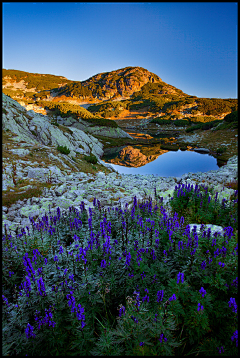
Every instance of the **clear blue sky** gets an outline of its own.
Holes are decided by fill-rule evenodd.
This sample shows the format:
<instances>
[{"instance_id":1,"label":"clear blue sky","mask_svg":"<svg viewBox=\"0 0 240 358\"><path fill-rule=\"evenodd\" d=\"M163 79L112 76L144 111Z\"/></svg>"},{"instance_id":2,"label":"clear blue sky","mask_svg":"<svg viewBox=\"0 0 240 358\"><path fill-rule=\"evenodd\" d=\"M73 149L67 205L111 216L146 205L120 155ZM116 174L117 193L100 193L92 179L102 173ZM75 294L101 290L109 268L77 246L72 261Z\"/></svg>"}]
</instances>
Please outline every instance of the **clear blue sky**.
<instances>
[{"instance_id":1,"label":"clear blue sky","mask_svg":"<svg viewBox=\"0 0 240 358\"><path fill-rule=\"evenodd\" d=\"M220 98L237 98L237 17L238 6L237 2L197 2L109 3L53 3L49 2L39 3L5 3L3 5L3 68L20 70L30 72L59 75L64 76L71 80L82 81L98 73L111 71L130 66L140 66L156 74L164 81L182 90L189 95L195 95L199 97Z\"/></svg>"}]
</instances>

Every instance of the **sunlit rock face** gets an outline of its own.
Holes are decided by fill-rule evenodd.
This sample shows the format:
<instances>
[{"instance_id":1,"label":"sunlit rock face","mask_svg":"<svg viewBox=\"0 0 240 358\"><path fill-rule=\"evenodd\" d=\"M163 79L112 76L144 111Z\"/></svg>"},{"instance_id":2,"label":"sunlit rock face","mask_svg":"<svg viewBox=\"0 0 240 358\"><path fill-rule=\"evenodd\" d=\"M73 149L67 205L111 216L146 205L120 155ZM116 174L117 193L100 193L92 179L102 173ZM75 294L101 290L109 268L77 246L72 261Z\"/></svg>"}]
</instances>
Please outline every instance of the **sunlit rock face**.
<instances>
[{"instance_id":1,"label":"sunlit rock face","mask_svg":"<svg viewBox=\"0 0 240 358\"><path fill-rule=\"evenodd\" d=\"M144 84L149 82L154 83L160 83L163 81L158 76L151 72L141 67L130 67L132 66L109 72L101 73L91 77L87 80L82 82L82 86L93 86L96 84L100 85L102 92L102 99L106 99L115 97L119 96L123 96L128 98L135 92L140 90Z\"/></svg>"}]
</instances>

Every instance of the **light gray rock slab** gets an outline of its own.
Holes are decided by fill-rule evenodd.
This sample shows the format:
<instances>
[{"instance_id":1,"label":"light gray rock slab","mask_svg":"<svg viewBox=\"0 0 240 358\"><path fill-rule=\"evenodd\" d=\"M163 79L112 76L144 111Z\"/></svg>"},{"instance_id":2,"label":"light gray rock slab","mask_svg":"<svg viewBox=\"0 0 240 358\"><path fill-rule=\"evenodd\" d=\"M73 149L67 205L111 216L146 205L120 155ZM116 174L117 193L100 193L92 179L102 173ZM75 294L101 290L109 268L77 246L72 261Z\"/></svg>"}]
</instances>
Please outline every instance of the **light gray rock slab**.
<instances>
[{"instance_id":1,"label":"light gray rock slab","mask_svg":"<svg viewBox=\"0 0 240 358\"><path fill-rule=\"evenodd\" d=\"M27 218L22 218L20 224L21 222L21 227L26 227L26 226L30 227L31 224L29 219Z\"/></svg>"},{"instance_id":2,"label":"light gray rock slab","mask_svg":"<svg viewBox=\"0 0 240 358\"><path fill-rule=\"evenodd\" d=\"M29 178L36 179L43 179L47 177L45 176L49 173L49 169L45 168L30 168L28 171L27 177Z\"/></svg>"},{"instance_id":3,"label":"light gray rock slab","mask_svg":"<svg viewBox=\"0 0 240 358\"><path fill-rule=\"evenodd\" d=\"M57 198L55 203L56 205L57 206L61 208L67 209L75 203L72 200L68 199L65 197L60 197L58 198Z\"/></svg>"},{"instance_id":4,"label":"light gray rock slab","mask_svg":"<svg viewBox=\"0 0 240 358\"><path fill-rule=\"evenodd\" d=\"M209 153L210 152L209 149L203 148L194 148L194 151L202 153Z\"/></svg>"},{"instance_id":5,"label":"light gray rock slab","mask_svg":"<svg viewBox=\"0 0 240 358\"><path fill-rule=\"evenodd\" d=\"M21 216L26 217L30 217L28 216L34 217L39 215L40 211L40 206L38 205L26 205L20 209L20 212Z\"/></svg>"},{"instance_id":6,"label":"light gray rock slab","mask_svg":"<svg viewBox=\"0 0 240 358\"><path fill-rule=\"evenodd\" d=\"M14 154L21 156L24 156L29 154L31 152L27 149L24 149L21 148L17 149L10 149L10 151Z\"/></svg>"}]
</instances>

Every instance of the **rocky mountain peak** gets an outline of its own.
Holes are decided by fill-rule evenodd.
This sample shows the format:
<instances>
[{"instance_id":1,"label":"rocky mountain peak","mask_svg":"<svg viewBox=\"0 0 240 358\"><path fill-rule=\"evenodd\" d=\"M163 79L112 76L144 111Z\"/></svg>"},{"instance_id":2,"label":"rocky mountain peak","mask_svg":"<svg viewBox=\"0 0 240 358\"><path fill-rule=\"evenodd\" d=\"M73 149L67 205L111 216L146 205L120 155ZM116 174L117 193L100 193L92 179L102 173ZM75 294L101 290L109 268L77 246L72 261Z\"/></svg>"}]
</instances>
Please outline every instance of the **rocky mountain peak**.
<instances>
[{"instance_id":1,"label":"rocky mountain peak","mask_svg":"<svg viewBox=\"0 0 240 358\"><path fill-rule=\"evenodd\" d=\"M125 98L129 98L133 93L140 90L144 84L149 82L154 83L158 83L162 82L161 78L145 69L141 67L131 67L131 66L109 72L101 73L91 77L87 80L82 82L82 86L88 87L88 88L93 90L96 89L96 92L100 92L98 98L102 95L107 98L112 98L121 96Z\"/></svg>"}]
</instances>

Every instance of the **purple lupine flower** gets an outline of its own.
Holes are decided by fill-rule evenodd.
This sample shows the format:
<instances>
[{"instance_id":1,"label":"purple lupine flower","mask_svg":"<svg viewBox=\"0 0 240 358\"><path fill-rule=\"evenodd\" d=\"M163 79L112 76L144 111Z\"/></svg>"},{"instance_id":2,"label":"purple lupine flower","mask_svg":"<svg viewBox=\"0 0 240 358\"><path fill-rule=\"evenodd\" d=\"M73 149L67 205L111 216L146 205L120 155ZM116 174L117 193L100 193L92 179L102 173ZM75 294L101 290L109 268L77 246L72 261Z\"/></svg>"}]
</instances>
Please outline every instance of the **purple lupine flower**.
<instances>
[{"instance_id":1,"label":"purple lupine flower","mask_svg":"<svg viewBox=\"0 0 240 358\"><path fill-rule=\"evenodd\" d=\"M129 252L126 257L126 264L125 262L126 268L130 265L131 259L131 253Z\"/></svg>"},{"instance_id":2,"label":"purple lupine flower","mask_svg":"<svg viewBox=\"0 0 240 358\"><path fill-rule=\"evenodd\" d=\"M6 304L8 306L9 305L8 300L3 294L2 296L3 300Z\"/></svg>"},{"instance_id":3,"label":"purple lupine flower","mask_svg":"<svg viewBox=\"0 0 240 358\"><path fill-rule=\"evenodd\" d=\"M211 247L212 246L216 245L216 238L213 238L212 243Z\"/></svg>"},{"instance_id":4,"label":"purple lupine flower","mask_svg":"<svg viewBox=\"0 0 240 358\"><path fill-rule=\"evenodd\" d=\"M138 291L134 291L134 293L132 294L136 295L136 299L135 297L136 301L135 306L137 306L137 309L140 305L140 298L139 300L140 293Z\"/></svg>"},{"instance_id":5,"label":"purple lupine flower","mask_svg":"<svg viewBox=\"0 0 240 358\"><path fill-rule=\"evenodd\" d=\"M90 216L89 220L88 218L89 229L92 229L92 217ZM89 209L90 209L90 208L89 207Z\"/></svg>"},{"instance_id":6,"label":"purple lupine flower","mask_svg":"<svg viewBox=\"0 0 240 358\"><path fill-rule=\"evenodd\" d=\"M165 249L163 252L163 254L167 256L167 253Z\"/></svg>"},{"instance_id":7,"label":"purple lupine flower","mask_svg":"<svg viewBox=\"0 0 240 358\"><path fill-rule=\"evenodd\" d=\"M152 284L156 282L157 282L156 275L155 273L153 281L151 282Z\"/></svg>"},{"instance_id":8,"label":"purple lupine flower","mask_svg":"<svg viewBox=\"0 0 240 358\"><path fill-rule=\"evenodd\" d=\"M25 267L27 272L28 272L28 276L32 276L31 275L30 269L32 271L33 275L35 275L35 271L32 266L31 260L28 257L28 253L26 253L23 257L23 263Z\"/></svg>"},{"instance_id":9,"label":"purple lupine flower","mask_svg":"<svg viewBox=\"0 0 240 358\"><path fill-rule=\"evenodd\" d=\"M101 267L104 268L106 267L106 261L103 259L101 262Z\"/></svg>"},{"instance_id":10,"label":"purple lupine flower","mask_svg":"<svg viewBox=\"0 0 240 358\"><path fill-rule=\"evenodd\" d=\"M131 319L136 323L138 323L138 319L132 315L131 314Z\"/></svg>"},{"instance_id":11,"label":"purple lupine flower","mask_svg":"<svg viewBox=\"0 0 240 358\"><path fill-rule=\"evenodd\" d=\"M164 293L164 290L161 290L157 292L157 302L162 301Z\"/></svg>"},{"instance_id":12,"label":"purple lupine flower","mask_svg":"<svg viewBox=\"0 0 240 358\"><path fill-rule=\"evenodd\" d=\"M61 245L59 249L60 254L62 254L64 251Z\"/></svg>"},{"instance_id":13,"label":"purple lupine flower","mask_svg":"<svg viewBox=\"0 0 240 358\"><path fill-rule=\"evenodd\" d=\"M218 351L219 349L219 354L223 353L224 351L223 345L222 347L217 347Z\"/></svg>"},{"instance_id":14,"label":"purple lupine flower","mask_svg":"<svg viewBox=\"0 0 240 358\"><path fill-rule=\"evenodd\" d=\"M209 227L207 231L207 235L208 239L210 238L211 234L211 228Z\"/></svg>"},{"instance_id":15,"label":"purple lupine flower","mask_svg":"<svg viewBox=\"0 0 240 358\"><path fill-rule=\"evenodd\" d=\"M81 328L82 328L87 324L83 321L85 320L85 315L83 314L84 312L84 308L80 306L82 305L80 304L78 304L78 310L76 310L76 313L78 320L81 320Z\"/></svg>"},{"instance_id":16,"label":"purple lupine flower","mask_svg":"<svg viewBox=\"0 0 240 358\"><path fill-rule=\"evenodd\" d=\"M149 302L149 298L148 294L149 293L148 289L145 289L145 293L146 291L147 293L142 299L142 303L143 302L146 300L148 302Z\"/></svg>"},{"instance_id":17,"label":"purple lupine flower","mask_svg":"<svg viewBox=\"0 0 240 358\"><path fill-rule=\"evenodd\" d=\"M214 257L218 256L220 253L220 249L219 248L215 251L214 252Z\"/></svg>"},{"instance_id":18,"label":"purple lupine flower","mask_svg":"<svg viewBox=\"0 0 240 358\"><path fill-rule=\"evenodd\" d=\"M167 340L167 338L163 336L165 335L162 333L161 332L159 339L159 340L161 344L164 338L165 343Z\"/></svg>"},{"instance_id":19,"label":"purple lupine flower","mask_svg":"<svg viewBox=\"0 0 240 358\"><path fill-rule=\"evenodd\" d=\"M181 216L180 221L180 225L181 227L184 223L184 218L185 217Z\"/></svg>"},{"instance_id":20,"label":"purple lupine flower","mask_svg":"<svg viewBox=\"0 0 240 358\"><path fill-rule=\"evenodd\" d=\"M206 230L203 230L202 238L205 238L206 236Z\"/></svg>"},{"instance_id":21,"label":"purple lupine flower","mask_svg":"<svg viewBox=\"0 0 240 358\"><path fill-rule=\"evenodd\" d=\"M29 339L31 337L35 338L36 336L33 332L34 327L32 326L28 323L25 331L26 335L26 338Z\"/></svg>"},{"instance_id":22,"label":"purple lupine flower","mask_svg":"<svg viewBox=\"0 0 240 358\"><path fill-rule=\"evenodd\" d=\"M68 300L68 304L71 308L72 305L71 312L74 312L76 308L75 303L75 298L72 296L73 292L74 291L70 291L70 294L67 294L66 296Z\"/></svg>"},{"instance_id":23,"label":"purple lupine flower","mask_svg":"<svg viewBox=\"0 0 240 358\"><path fill-rule=\"evenodd\" d=\"M182 284L184 281L184 273L180 273L180 271L177 277L177 285L179 282L181 278Z\"/></svg>"},{"instance_id":24,"label":"purple lupine flower","mask_svg":"<svg viewBox=\"0 0 240 358\"><path fill-rule=\"evenodd\" d=\"M123 316L122 315L122 314L125 315L125 308L126 307L122 306L119 311L119 317Z\"/></svg>"},{"instance_id":25,"label":"purple lupine flower","mask_svg":"<svg viewBox=\"0 0 240 358\"><path fill-rule=\"evenodd\" d=\"M225 257L227 252L227 248L226 248L223 246L221 250L220 250L222 254L223 257Z\"/></svg>"},{"instance_id":26,"label":"purple lupine flower","mask_svg":"<svg viewBox=\"0 0 240 358\"><path fill-rule=\"evenodd\" d=\"M41 268L43 267L41 267L37 269L37 274L40 275L41 274L43 269Z\"/></svg>"},{"instance_id":27,"label":"purple lupine flower","mask_svg":"<svg viewBox=\"0 0 240 358\"><path fill-rule=\"evenodd\" d=\"M222 267L226 266L225 265L225 264L221 262L217 263Z\"/></svg>"},{"instance_id":28,"label":"purple lupine flower","mask_svg":"<svg viewBox=\"0 0 240 358\"><path fill-rule=\"evenodd\" d=\"M226 283L225 285L229 291L229 285Z\"/></svg>"},{"instance_id":29,"label":"purple lupine flower","mask_svg":"<svg viewBox=\"0 0 240 358\"><path fill-rule=\"evenodd\" d=\"M169 299L169 301L172 301L173 299L176 300L176 297L174 293Z\"/></svg>"},{"instance_id":30,"label":"purple lupine flower","mask_svg":"<svg viewBox=\"0 0 240 358\"><path fill-rule=\"evenodd\" d=\"M142 258L140 252L141 249L137 251L137 259L136 260L139 267L140 265L140 261L142 261Z\"/></svg>"},{"instance_id":31,"label":"purple lupine flower","mask_svg":"<svg viewBox=\"0 0 240 358\"><path fill-rule=\"evenodd\" d=\"M204 297L206 293L206 291L202 286L201 289L199 291L202 295L202 297Z\"/></svg>"},{"instance_id":32,"label":"purple lupine flower","mask_svg":"<svg viewBox=\"0 0 240 358\"><path fill-rule=\"evenodd\" d=\"M9 276L12 277L10 276L14 274L14 272L13 271L9 271Z\"/></svg>"},{"instance_id":33,"label":"purple lupine flower","mask_svg":"<svg viewBox=\"0 0 240 358\"><path fill-rule=\"evenodd\" d=\"M31 290L31 282L28 276L26 276L26 281L24 281L24 289L27 297L29 297L29 293Z\"/></svg>"},{"instance_id":34,"label":"purple lupine flower","mask_svg":"<svg viewBox=\"0 0 240 358\"><path fill-rule=\"evenodd\" d=\"M38 249L34 249L33 251L33 255L34 255L32 259L32 263L33 262L37 260L37 256L43 256L39 253Z\"/></svg>"},{"instance_id":35,"label":"purple lupine flower","mask_svg":"<svg viewBox=\"0 0 240 358\"><path fill-rule=\"evenodd\" d=\"M237 287L238 287L238 277L236 277L236 280L235 278L231 284L232 286Z\"/></svg>"},{"instance_id":36,"label":"purple lupine flower","mask_svg":"<svg viewBox=\"0 0 240 358\"><path fill-rule=\"evenodd\" d=\"M179 241L178 243L178 247L179 251L180 249L184 249L183 245L183 241Z\"/></svg>"},{"instance_id":37,"label":"purple lupine flower","mask_svg":"<svg viewBox=\"0 0 240 358\"><path fill-rule=\"evenodd\" d=\"M38 287L39 293L42 297L43 295L44 292L46 296L45 290L45 286L42 278L41 276L40 279L37 280Z\"/></svg>"},{"instance_id":38,"label":"purple lupine flower","mask_svg":"<svg viewBox=\"0 0 240 358\"><path fill-rule=\"evenodd\" d=\"M229 307L233 307L232 312L237 313L237 305L235 301L235 300L236 299L231 297L229 303L228 301Z\"/></svg>"},{"instance_id":39,"label":"purple lupine flower","mask_svg":"<svg viewBox=\"0 0 240 358\"><path fill-rule=\"evenodd\" d=\"M151 252L151 254L154 261L156 258L155 252L153 248Z\"/></svg>"},{"instance_id":40,"label":"purple lupine flower","mask_svg":"<svg viewBox=\"0 0 240 358\"><path fill-rule=\"evenodd\" d=\"M233 334L233 337L232 335L231 339L233 342L236 338L236 347L238 347L238 330L236 330Z\"/></svg>"},{"instance_id":41,"label":"purple lupine flower","mask_svg":"<svg viewBox=\"0 0 240 358\"><path fill-rule=\"evenodd\" d=\"M139 345L142 346L146 343L143 342L140 342Z\"/></svg>"},{"instance_id":42,"label":"purple lupine flower","mask_svg":"<svg viewBox=\"0 0 240 358\"><path fill-rule=\"evenodd\" d=\"M141 272L141 275L142 281L145 276L146 278L145 272L144 274L144 270L142 274Z\"/></svg>"},{"instance_id":43,"label":"purple lupine flower","mask_svg":"<svg viewBox=\"0 0 240 358\"><path fill-rule=\"evenodd\" d=\"M44 318L40 317L38 317L38 313L39 315L40 313L41 312L36 310L35 319L36 322L38 322L38 328L40 331L40 329L42 325L46 325L48 323L49 326L51 326L55 327L56 323L56 322L50 320L51 317L52 319L51 307L51 305L48 310L46 308L45 311L45 316Z\"/></svg>"},{"instance_id":44,"label":"purple lupine flower","mask_svg":"<svg viewBox=\"0 0 240 358\"><path fill-rule=\"evenodd\" d=\"M198 306L197 310L199 311L200 309L203 310L205 308L199 303L198 302Z\"/></svg>"},{"instance_id":45,"label":"purple lupine flower","mask_svg":"<svg viewBox=\"0 0 240 358\"><path fill-rule=\"evenodd\" d=\"M56 254L54 257L54 261L59 261L58 256Z\"/></svg>"},{"instance_id":46,"label":"purple lupine flower","mask_svg":"<svg viewBox=\"0 0 240 358\"><path fill-rule=\"evenodd\" d=\"M137 199L135 195L134 198L134 206L137 206Z\"/></svg>"}]
</instances>

